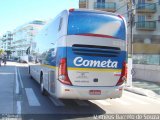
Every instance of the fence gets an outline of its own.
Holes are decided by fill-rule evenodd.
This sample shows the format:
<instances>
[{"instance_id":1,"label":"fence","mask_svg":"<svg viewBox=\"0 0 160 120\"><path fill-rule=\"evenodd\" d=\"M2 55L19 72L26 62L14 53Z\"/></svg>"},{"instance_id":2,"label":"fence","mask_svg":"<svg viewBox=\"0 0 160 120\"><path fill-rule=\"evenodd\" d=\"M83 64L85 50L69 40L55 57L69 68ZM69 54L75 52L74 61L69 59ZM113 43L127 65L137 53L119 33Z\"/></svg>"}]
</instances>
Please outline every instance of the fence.
<instances>
[{"instance_id":1,"label":"fence","mask_svg":"<svg viewBox=\"0 0 160 120\"><path fill-rule=\"evenodd\" d=\"M134 54L133 57L133 64L140 64L153 65L160 65L160 53L159 55L155 54L150 54L152 55L148 54Z\"/></svg>"}]
</instances>

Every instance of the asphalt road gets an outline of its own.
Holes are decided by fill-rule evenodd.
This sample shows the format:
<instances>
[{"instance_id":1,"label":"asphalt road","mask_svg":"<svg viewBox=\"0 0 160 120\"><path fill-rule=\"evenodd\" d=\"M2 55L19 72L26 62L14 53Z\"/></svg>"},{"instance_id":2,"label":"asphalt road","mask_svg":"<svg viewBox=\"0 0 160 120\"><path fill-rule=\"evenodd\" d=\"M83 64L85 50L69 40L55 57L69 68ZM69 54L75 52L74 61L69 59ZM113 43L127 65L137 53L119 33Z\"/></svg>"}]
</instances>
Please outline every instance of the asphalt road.
<instances>
[{"instance_id":1,"label":"asphalt road","mask_svg":"<svg viewBox=\"0 0 160 120\"><path fill-rule=\"evenodd\" d=\"M27 64L9 63L9 65L0 67L0 104L0 114L18 114L18 117L21 118L33 120L36 119L45 119L43 120L52 119L70 119L83 120L98 119L93 116L97 115L122 114L160 114L160 98L155 99L125 91L122 97L117 99L95 100L84 101L78 100L61 100L54 98L49 97L51 96L43 96L40 92L40 87L38 83L29 76L27 68ZM8 117L14 117L13 115Z\"/></svg>"}]
</instances>

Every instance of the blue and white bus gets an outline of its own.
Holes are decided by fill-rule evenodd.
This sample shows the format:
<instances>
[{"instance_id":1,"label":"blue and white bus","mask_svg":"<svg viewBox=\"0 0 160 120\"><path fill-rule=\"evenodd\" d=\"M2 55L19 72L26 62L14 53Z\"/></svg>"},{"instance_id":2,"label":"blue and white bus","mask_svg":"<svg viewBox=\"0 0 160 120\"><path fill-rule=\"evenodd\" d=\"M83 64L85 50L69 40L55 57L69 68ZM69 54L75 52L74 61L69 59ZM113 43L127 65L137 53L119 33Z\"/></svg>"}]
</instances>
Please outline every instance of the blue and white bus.
<instances>
[{"instance_id":1,"label":"blue and white bus","mask_svg":"<svg viewBox=\"0 0 160 120\"><path fill-rule=\"evenodd\" d=\"M40 85L42 94L46 91L51 95L63 99L73 99L90 100L99 99L114 98L118 98L122 96L123 88L123 84L126 79L126 57L127 52L126 41L126 24L125 19L121 16L116 14L99 11L87 10L73 9L68 10L70 11L64 10L52 21L34 38L37 43L33 58L36 58L34 62L30 63L29 68L29 73Z\"/></svg>"}]
</instances>

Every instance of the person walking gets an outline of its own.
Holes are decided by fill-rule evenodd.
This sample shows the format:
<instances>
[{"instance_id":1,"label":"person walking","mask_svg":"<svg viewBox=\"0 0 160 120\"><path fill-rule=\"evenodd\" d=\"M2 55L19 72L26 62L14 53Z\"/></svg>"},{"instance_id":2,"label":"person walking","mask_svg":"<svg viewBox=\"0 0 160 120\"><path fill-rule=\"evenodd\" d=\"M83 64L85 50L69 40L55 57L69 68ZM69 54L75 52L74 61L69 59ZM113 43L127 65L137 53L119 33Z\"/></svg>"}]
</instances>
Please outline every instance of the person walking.
<instances>
[{"instance_id":1,"label":"person walking","mask_svg":"<svg viewBox=\"0 0 160 120\"><path fill-rule=\"evenodd\" d=\"M0 54L0 65L1 67L2 59L2 54Z\"/></svg>"},{"instance_id":2,"label":"person walking","mask_svg":"<svg viewBox=\"0 0 160 120\"><path fill-rule=\"evenodd\" d=\"M6 64L7 58L5 54L4 56L3 59L4 67Z\"/></svg>"}]
</instances>

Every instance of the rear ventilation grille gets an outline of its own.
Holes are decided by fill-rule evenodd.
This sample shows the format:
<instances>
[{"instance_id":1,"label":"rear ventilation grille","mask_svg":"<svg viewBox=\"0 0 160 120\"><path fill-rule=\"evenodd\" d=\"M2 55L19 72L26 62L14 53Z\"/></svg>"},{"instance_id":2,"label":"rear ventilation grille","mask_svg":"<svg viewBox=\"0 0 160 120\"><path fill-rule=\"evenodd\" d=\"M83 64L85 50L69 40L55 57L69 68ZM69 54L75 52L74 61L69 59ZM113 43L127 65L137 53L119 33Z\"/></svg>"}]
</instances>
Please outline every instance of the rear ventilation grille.
<instances>
[{"instance_id":1,"label":"rear ventilation grille","mask_svg":"<svg viewBox=\"0 0 160 120\"><path fill-rule=\"evenodd\" d=\"M103 46L90 45L74 44L72 47L72 51L76 54L82 55L93 56L108 57L118 57L119 53L120 55L121 49L117 47Z\"/></svg>"}]
</instances>

